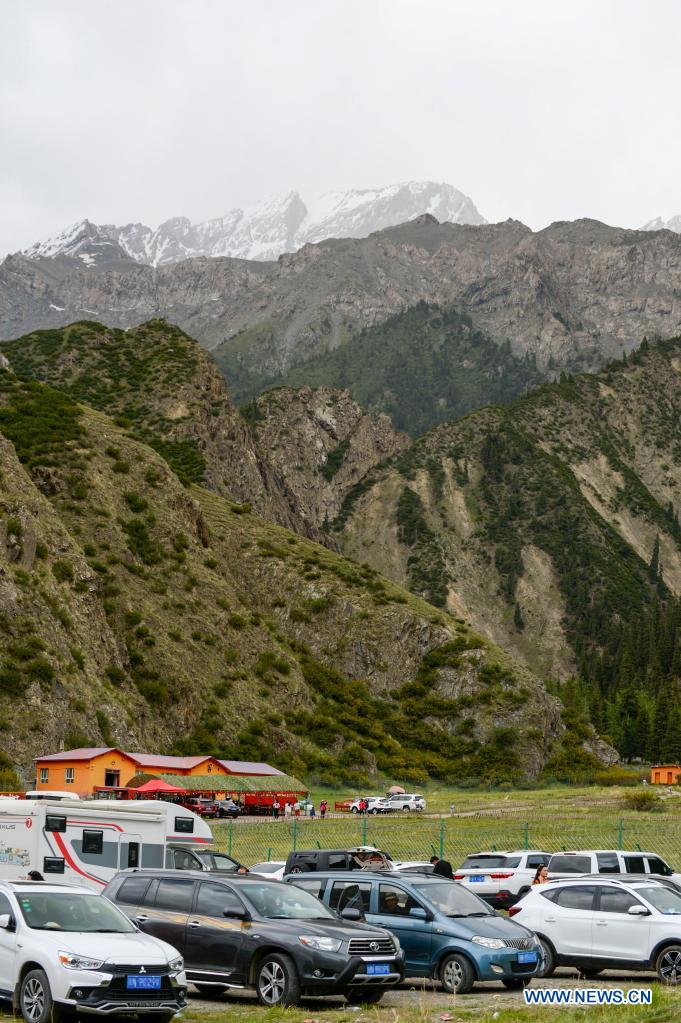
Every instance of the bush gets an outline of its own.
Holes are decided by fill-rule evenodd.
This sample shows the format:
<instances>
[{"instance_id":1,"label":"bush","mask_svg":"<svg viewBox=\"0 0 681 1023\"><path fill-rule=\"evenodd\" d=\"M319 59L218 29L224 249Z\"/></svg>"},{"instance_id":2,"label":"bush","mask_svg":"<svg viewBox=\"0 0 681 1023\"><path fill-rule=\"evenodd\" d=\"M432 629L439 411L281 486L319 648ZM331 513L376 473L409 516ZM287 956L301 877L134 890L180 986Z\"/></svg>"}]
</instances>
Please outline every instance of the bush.
<instances>
[{"instance_id":1,"label":"bush","mask_svg":"<svg viewBox=\"0 0 681 1023\"><path fill-rule=\"evenodd\" d=\"M647 812L658 811L662 809L662 801L658 792L650 787L646 787L627 792L624 796L622 805L627 809L643 812Z\"/></svg>"},{"instance_id":2,"label":"bush","mask_svg":"<svg viewBox=\"0 0 681 1023\"><path fill-rule=\"evenodd\" d=\"M55 578L59 582L72 582L74 578L74 574L72 566L68 562L61 560L54 562L52 568L52 572Z\"/></svg>"}]
</instances>

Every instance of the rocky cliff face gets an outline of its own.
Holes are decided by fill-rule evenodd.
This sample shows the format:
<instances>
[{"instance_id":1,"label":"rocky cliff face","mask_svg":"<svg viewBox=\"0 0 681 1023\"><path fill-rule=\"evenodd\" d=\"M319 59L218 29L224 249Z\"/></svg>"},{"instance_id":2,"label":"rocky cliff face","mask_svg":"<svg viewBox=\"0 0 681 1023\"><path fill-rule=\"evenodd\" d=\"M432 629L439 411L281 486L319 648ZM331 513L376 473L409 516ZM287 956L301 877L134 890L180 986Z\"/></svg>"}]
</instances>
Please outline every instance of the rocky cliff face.
<instances>
[{"instance_id":1,"label":"rocky cliff face","mask_svg":"<svg viewBox=\"0 0 681 1023\"><path fill-rule=\"evenodd\" d=\"M624 231L591 221L555 224L536 234L517 222L477 227L438 223L428 215L404 226L383 230L365 239L332 240L306 246L274 263L220 259L194 259L157 269L130 263L129 269L86 269L77 257L40 258L8 257L0 268L0 334L4 337L94 316L114 326L127 327L159 315L177 323L215 352L228 380L235 371L245 383L238 400L258 392L266 383L340 345L358 332L422 301L446 307L455 305L496 344L509 342L515 355L533 354L541 371L589 369L639 344L643 337L668 336L676 332L681 320L681 237L670 232Z\"/></svg>"},{"instance_id":2,"label":"rocky cliff face","mask_svg":"<svg viewBox=\"0 0 681 1023\"><path fill-rule=\"evenodd\" d=\"M615 673L621 655L622 630L633 629L667 597L681 594L681 533L678 520L681 499L681 340L657 343L594 376L583 376L546 386L505 408L485 409L435 429L375 475L373 483L351 494L333 526L345 552L473 623L475 627L543 675L565 676L578 670L595 651L612 646L610 668ZM645 656L637 667L628 666L628 685L654 671ZM673 678L680 667L669 653Z\"/></svg>"}]
</instances>

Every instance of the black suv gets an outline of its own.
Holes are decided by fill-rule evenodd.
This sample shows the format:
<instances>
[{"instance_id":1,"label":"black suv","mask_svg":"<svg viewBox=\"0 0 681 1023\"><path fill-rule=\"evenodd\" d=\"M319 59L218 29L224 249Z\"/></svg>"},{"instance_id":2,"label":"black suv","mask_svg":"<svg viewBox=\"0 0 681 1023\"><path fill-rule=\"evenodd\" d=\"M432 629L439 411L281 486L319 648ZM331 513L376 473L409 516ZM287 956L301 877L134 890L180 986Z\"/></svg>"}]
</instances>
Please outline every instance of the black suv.
<instances>
[{"instance_id":1,"label":"black suv","mask_svg":"<svg viewBox=\"0 0 681 1023\"><path fill-rule=\"evenodd\" d=\"M388 854L373 847L367 846L359 846L352 849L317 849L299 850L289 853L285 867L285 874L319 871L325 872L335 870L344 871L356 869L395 869Z\"/></svg>"},{"instance_id":2,"label":"black suv","mask_svg":"<svg viewBox=\"0 0 681 1023\"><path fill-rule=\"evenodd\" d=\"M221 878L196 871L136 869L118 873L103 892L145 932L167 941L182 953L188 978L203 993L218 993L231 988L254 987L260 1002L268 1006L295 1004L303 994L329 995L342 993L351 1003L378 1002L386 988L396 985L404 976L404 956L397 940L386 929L357 922L362 914L356 909L346 909L340 917L304 890L278 882L244 876Z\"/></svg>"}]
</instances>

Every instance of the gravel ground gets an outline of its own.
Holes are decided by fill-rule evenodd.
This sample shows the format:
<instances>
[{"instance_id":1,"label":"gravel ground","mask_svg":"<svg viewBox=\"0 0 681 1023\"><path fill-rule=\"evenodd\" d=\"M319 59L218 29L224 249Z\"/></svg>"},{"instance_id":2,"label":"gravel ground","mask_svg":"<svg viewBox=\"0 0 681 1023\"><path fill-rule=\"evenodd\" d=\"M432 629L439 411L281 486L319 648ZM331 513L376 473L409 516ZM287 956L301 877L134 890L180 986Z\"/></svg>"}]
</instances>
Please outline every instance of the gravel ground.
<instances>
[{"instance_id":1,"label":"gravel ground","mask_svg":"<svg viewBox=\"0 0 681 1023\"><path fill-rule=\"evenodd\" d=\"M408 1006L420 1006L427 1011L451 1012L456 1007L467 1009L493 1010L498 1007L517 1007L524 1005L522 992L509 992L499 983L477 983L469 994L457 997L449 995L429 981L415 979L396 988L385 994L380 1004L381 1008L404 1008ZM630 987L657 986L657 980L653 973L639 973L610 971L593 981L580 980L574 971L558 970L552 978L544 980L533 980L532 987L562 987ZM190 1004L193 1010L214 1011L220 1007L247 1003L256 1004L255 994L251 991L223 994L209 1000L201 996L190 987ZM316 1012L322 1011L326 1008L336 1010L344 1004L344 999L335 998L321 999L309 999L303 1000L303 1005Z\"/></svg>"}]
</instances>

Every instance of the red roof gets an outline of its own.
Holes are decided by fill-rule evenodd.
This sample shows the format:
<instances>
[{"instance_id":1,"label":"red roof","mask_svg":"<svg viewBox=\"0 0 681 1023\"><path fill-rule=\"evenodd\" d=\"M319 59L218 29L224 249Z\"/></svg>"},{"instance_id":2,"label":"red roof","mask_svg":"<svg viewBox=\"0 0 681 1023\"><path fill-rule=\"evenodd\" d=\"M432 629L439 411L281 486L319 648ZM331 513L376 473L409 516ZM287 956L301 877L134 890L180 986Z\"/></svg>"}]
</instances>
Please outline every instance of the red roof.
<instances>
[{"instance_id":1,"label":"red roof","mask_svg":"<svg viewBox=\"0 0 681 1023\"><path fill-rule=\"evenodd\" d=\"M35 762L74 760L91 760L102 755L112 752L122 753L122 751L114 747L86 747L62 751L58 753L35 758Z\"/></svg>"},{"instance_id":2,"label":"red roof","mask_svg":"<svg viewBox=\"0 0 681 1023\"><path fill-rule=\"evenodd\" d=\"M161 779L151 779L136 788L129 788L128 791L133 791L139 793L165 793L182 794L186 793L186 789L171 785Z\"/></svg>"},{"instance_id":3,"label":"red roof","mask_svg":"<svg viewBox=\"0 0 681 1023\"><path fill-rule=\"evenodd\" d=\"M152 766L173 768L190 769L208 760L215 759L211 756L188 756L184 757L168 755L158 755L143 753L129 753L128 756L136 763L141 766Z\"/></svg>"},{"instance_id":4,"label":"red roof","mask_svg":"<svg viewBox=\"0 0 681 1023\"><path fill-rule=\"evenodd\" d=\"M267 763L259 762L247 762L227 760L219 760L219 762L226 770L232 774L255 775L263 775L270 776L283 775L284 772L274 768Z\"/></svg>"}]
</instances>

